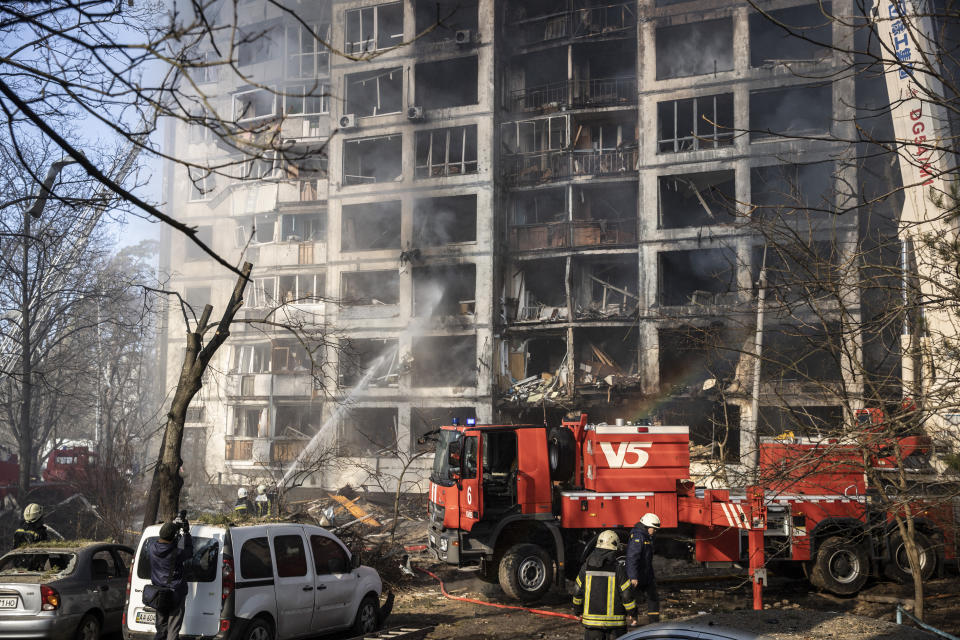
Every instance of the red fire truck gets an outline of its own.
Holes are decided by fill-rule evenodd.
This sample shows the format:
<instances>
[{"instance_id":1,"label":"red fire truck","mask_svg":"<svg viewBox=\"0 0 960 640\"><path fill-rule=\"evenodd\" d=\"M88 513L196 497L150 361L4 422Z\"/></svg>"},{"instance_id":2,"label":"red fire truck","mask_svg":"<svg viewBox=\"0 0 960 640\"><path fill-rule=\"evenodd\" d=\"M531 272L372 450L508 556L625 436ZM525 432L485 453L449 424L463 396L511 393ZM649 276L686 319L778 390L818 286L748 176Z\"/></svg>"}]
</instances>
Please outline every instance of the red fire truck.
<instances>
[{"instance_id":1,"label":"red fire truck","mask_svg":"<svg viewBox=\"0 0 960 640\"><path fill-rule=\"evenodd\" d=\"M565 577L572 577L602 529L630 529L646 511L658 514L663 526L695 541L695 559L701 562L748 562L754 585L754 607L761 607L760 594L768 560L802 563L813 585L838 594L856 594L872 574L903 578L909 575L905 551L890 514L879 508L876 496L866 489L862 446L832 440L764 439L760 452L761 478L772 479L762 487L699 488L690 480L688 427L589 424L585 413L577 420L563 421L561 427L469 424L444 426L439 432L429 497L429 545L441 561L462 566L479 564L482 577L499 583L510 597L528 602L536 600ZM953 502L940 503L926 498L915 502L923 575L927 577L957 554ZM923 439L905 439L899 455L923 452ZM891 464L890 452L879 448L870 461L875 465Z\"/></svg>"},{"instance_id":2,"label":"red fire truck","mask_svg":"<svg viewBox=\"0 0 960 640\"><path fill-rule=\"evenodd\" d=\"M88 486L93 478L98 472L97 454L85 445L68 445L52 450L48 455L41 473L41 482L34 485L34 489L50 499L61 499L73 494ZM7 452L0 452L0 502L7 495L17 498L20 466L17 455Z\"/></svg>"}]
</instances>

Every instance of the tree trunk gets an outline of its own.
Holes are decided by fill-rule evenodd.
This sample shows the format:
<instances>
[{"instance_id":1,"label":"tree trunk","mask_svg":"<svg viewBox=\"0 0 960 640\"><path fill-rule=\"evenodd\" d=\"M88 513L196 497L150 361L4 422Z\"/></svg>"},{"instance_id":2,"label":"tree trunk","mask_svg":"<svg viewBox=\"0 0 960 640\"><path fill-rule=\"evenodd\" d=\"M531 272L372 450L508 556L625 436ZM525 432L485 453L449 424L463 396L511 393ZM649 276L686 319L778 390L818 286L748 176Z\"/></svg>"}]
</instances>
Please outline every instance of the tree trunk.
<instances>
[{"instance_id":1,"label":"tree trunk","mask_svg":"<svg viewBox=\"0 0 960 640\"><path fill-rule=\"evenodd\" d=\"M33 351L31 325L33 320L31 314L30 257L29 253L31 234L30 214L24 212L23 262L21 270L21 322L22 386L19 431L17 435L18 443L19 469L18 485L19 491L18 497L21 502L25 500L30 488L30 474L32 465L33 433L31 422L32 415L32 371Z\"/></svg>"},{"instance_id":2,"label":"tree trunk","mask_svg":"<svg viewBox=\"0 0 960 640\"><path fill-rule=\"evenodd\" d=\"M143 529L159 521L170 521L175 517L179 509L180 492L183 485L180 469L182 465L181 449L186 413L191 401L202 386L202 379L210 360L229 335L229 326L242 305L243 295L252 267L251 263L244 263L241 275L238 279L228 304L210 341L204 346L202 341L212 310L211 305L206 304L197 325L196 331L187 333L187 346L177 387L169 410L160 452L154 471L143 520Z\"/></svg>"}]
</instances>

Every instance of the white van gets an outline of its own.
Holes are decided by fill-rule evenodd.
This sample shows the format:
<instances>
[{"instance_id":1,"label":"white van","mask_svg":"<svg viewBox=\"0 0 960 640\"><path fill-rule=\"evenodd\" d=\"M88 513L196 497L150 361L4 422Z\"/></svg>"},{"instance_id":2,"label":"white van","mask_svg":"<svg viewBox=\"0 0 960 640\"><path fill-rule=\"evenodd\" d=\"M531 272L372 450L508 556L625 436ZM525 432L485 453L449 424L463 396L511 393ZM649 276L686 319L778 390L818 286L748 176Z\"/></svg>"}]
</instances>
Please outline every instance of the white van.
<instances>
[{"instance_id":1,"label":"white van","mask_svg":"<svg viewBox=\"0 0 960 640\"><path fill-rule=\"evenodd\" d=\"M392 597L382 609L379 602L382 586L378 573L372 568L360 565L359 556L351 553L335 535L320 527L288 523L243 526L191 525L194 553L185 568L188 591L181 635L198 639L285 640L350 628L358 635L374 631L389 613ZM155 635L155 611L142 603L143 587L150 583L150 562L147 544L158 537L160 526L155 524L145 530L140 540L128 583L123 619L123 637L127 640L150 640Z\"/></svg>"}]
</instances>

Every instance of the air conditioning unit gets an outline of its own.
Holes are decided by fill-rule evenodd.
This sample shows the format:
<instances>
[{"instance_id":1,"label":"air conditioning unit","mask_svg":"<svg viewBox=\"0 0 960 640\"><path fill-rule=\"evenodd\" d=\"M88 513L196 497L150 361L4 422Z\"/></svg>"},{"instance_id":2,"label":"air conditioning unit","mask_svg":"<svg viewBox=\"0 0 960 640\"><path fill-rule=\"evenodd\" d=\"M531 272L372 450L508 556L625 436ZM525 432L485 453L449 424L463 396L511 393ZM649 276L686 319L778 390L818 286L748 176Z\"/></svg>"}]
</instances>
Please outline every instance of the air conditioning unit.
<instances>
[{"instance_id":1,"label":"air conditioning unit","mask_svg":"<svg viewBox=\"0 0 960 640\"><path fill-rule=\"evenodd\" d=\"M355 114L345 114L340 117L339 122L339 128L344 129L353 129L357 127L357 118Z\"/></svg>"},{"instance_id":2,"label":"air conditioning unit","mask_svg":"<svg viewBox=\"0 0 960 640\"><path fill-rule=\"evenodd\" d=\"M455 32L455 42L458 44L468 44L472 42L472 34L471 30L459 30Z\"/></svg>"},{"instance_id":3,"label":"air conditioning unit","mask_svg":"<svg viewBox=\"0 0 960 640\"><path fill-rule=\"evenodd\" d=\"M407 110L407 118L410 120L422 120L424 117L424 111L423 107L419 106L410 106Z\"/></svg>"}]
</instances>

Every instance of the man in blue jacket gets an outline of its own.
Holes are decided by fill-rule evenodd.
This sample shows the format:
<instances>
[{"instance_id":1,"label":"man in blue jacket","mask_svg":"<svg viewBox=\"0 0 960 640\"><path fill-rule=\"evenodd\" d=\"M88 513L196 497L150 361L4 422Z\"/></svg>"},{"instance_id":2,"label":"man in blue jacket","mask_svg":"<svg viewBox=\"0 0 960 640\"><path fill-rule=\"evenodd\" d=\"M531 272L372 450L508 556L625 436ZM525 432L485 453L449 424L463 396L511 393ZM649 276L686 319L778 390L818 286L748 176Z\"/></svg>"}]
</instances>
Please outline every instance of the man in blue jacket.
<instances>
[{"instance_id":1,"label":"man in blue jacket","mask_svg":"<svg viewBox=\"0 0 960 640\"><path fill-rule=\"evenodd\" d=\"M637 597L642 593L646 596L648 623L660 622L659 601L653 567L653 536L660 527L660 518L652 513L646 513L633 528L630 533L626 559L627 574L632 586L636 589Z\"/></svg>"},{"instance_id":2,"label":"man in blue jacket","mask_svg":"<svg viewBox=\"0 0 960 640\"><path fill-rule=\"evenodd\" d=\"M176 640L183 622L187 587L184 577L184 562L193 555L193 545L188 524L185 519L179 523L169 522L162 525L158 539L153 541L149 547L151 574L151 583L171 590L173 594L172 601L165 610L156 610L156 631L154 640ZM178 543L178 538L182 538L182 549ZM182 531L182 536L177 535Z\"/></svg>"}]
</instances>

